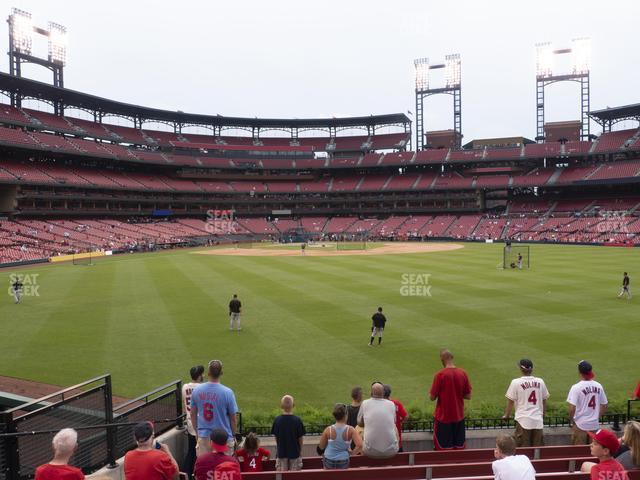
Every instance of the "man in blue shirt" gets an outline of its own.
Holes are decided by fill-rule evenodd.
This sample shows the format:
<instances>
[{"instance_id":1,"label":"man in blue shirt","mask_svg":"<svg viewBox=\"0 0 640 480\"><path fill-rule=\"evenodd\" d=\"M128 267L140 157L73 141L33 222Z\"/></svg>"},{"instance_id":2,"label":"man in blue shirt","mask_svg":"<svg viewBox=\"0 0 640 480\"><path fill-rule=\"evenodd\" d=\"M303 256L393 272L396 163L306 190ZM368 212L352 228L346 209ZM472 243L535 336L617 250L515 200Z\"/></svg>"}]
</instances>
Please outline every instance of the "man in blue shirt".
<instances>
[{"instance_id":1,"label":"man in blue shirt","mask_svg":"<svg viewBox=\"0 0 640 480\"><path fill-rule=\"evenodd\" d=\"M234 393L231 389L221 384L220 379L222 372L222 361L213 359L208 366L208 382L199 385L193 390L191 398L191 409L190 413L192 424L198 436L196 451L198 456L211 451L210 438L211 432L215 429L224 429L228 435L228 444L232 452L235 445L235 435L237 427L237 417L238 409Z\"/></svg>"}]
</instances>

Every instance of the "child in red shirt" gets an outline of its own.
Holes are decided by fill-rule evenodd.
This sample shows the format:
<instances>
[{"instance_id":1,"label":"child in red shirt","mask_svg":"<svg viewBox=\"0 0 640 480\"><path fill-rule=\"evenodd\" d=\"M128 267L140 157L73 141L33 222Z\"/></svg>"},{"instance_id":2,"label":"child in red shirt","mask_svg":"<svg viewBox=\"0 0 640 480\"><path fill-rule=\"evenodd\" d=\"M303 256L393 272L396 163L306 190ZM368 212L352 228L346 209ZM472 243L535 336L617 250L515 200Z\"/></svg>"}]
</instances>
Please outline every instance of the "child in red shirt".
<instances>
[{"instance_id":1,"label":"child in red shirt","mask_svg":"<svg viewBox=\"0 0 640 480\"><path fill-rule=\"evenodd\" d=\"M263 466L262 462L269 459L270 453L268 450L259 447L259 438L252 432L247 435L244 442L243 448L237 451L236 455L241 467L241 472L263 472Z\"/></svg>"},{"instance_id":2,"label":"child in red shirt","mask_svg":"<svg viewBox=\"0 0 640 480\"><path fill-rule=\"evenodd\" d=\"M611 431L600 429L596 433L588 432L589 437L592 439L590 450L591 455L598 458L599 463L595 464L591 462L584 462L581 467L581 471L590 473L590 480L628 480L627 474L623 466L613 458L620 446L618 439Z\"/></svg>"}]
</instances>

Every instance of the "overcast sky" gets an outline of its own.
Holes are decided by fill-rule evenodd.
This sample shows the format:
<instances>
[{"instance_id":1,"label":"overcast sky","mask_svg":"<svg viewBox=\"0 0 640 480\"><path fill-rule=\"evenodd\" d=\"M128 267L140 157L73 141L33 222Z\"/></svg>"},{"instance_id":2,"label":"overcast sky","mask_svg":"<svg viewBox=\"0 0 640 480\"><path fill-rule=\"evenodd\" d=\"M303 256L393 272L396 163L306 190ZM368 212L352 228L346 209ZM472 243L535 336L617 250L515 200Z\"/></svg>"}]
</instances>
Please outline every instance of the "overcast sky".
<instances>
[{"instance_id":1,"label":"overcast sky","mask_svg":"<svg viewBox=\"0 0 640 480\"><path fill-rule=\"evenodd\" d=\"M244 0L174 1L128 0L91 1L7 0L0 12L6 19L12 6L32 12L35 24L45 26L48 19L65 25L69 32L68 63L65 72L65 87L139 105L196 113L256 117L323 117L415 112L413 58L429 57L434 64L443 61L446 54L460 53L462 60L462 126L465 139L518 135L535 138L535 43L550 40L556 48L570 47L573 37L592 38L591 108L595 109L640 102L640 0L606 1L583 0L497 1L323 0ZM579 85L556 85L547 90L547 121L579 119ZM452 128L452 96L440 96L427 100L426 127L429 131ZM24 75L41 80L50 78L46 69L27 66ZM0 21L0 45L8 45L7 23ZM0 70L9 72L7 55L2 55ZM46 52L46 42L34 43L35 52ZM433 86L445 79L436 76Z\"/></svg>"}]
</instances>

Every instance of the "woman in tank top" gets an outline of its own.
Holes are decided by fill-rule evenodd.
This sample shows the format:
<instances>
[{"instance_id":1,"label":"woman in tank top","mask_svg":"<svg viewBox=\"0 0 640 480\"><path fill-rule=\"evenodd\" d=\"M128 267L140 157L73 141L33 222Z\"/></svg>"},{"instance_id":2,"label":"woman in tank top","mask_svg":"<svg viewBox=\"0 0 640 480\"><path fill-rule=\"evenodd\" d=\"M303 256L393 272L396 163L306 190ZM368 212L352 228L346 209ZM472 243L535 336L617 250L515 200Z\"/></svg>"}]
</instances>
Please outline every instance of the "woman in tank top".
<instances>
[{"instance_id":1,"label":"woman in tank top","mask_svg":"<svg viewBox=\"0 0 640 480\"><path fill-rule=\"evenodd\" d=\"M336 421L335 424L328 427L324 430L319 441L318 449L319 453L323 451L323 465L325 469L345 469L349 467L349 460L350 454L356 454L362 449L362 439L359 433L351 426L346 424L347 416L347 409L345 404L337 404L333 410L333 415ZM351 442L354 441L355 449L351 450Z\"/></svg>"}]
</instances>

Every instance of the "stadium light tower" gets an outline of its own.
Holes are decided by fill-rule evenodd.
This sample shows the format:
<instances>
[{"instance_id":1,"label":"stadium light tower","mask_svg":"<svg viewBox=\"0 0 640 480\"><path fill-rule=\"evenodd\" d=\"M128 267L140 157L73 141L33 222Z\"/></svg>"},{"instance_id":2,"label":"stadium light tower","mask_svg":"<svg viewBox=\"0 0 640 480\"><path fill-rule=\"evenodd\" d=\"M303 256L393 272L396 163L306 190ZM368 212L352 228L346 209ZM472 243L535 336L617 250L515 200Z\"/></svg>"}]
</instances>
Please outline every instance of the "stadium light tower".
<instances>
[{"instance_id":1,"label":"stadium light tower","mask_svg":"<svg viewBox=\"0 0 640 480\"><path fill-rule=\"evenodd\" d=\"M545 87L554 83L566 81L571 81L579 83L581 87L581 140L588 140L590 136L590 120L588 114L590 107L590 84L591 42L589 38L577 38L572 40L572 47L554 50L550 42L536 44L536 103L537 107L536 114L536 140L540 142L544 141L545 109ZM554 68L554 61L557 55L572 54L570 73L559 73Z\"/></svg>"},{"instance_id":2,"label":"stadium light tower","mask_svg":"<svg viewBox=\"0 0 640 480\"><path fill-rule=\"evenodd\" d=\"M53 72L53 85L57 87L64 87L63 69L66 64L67 52L67 31L65 27L53 22L48 22L47 28L38 27L34 25L31 14L14 7L7 20L9 27L9 42L10 74L18 77L22 76L21 67L22 63L31 63L43 66ZM44 58L33 53L33 41L34 33L48 38L48 56ZM20 106L22 98L14 93L11 99L12 106ZM55 112L61 114L62 104L54 104Z\"/></svg>"},{"instance_id":3,"label":"stadium light tower","mask_svg":"<svg viewBox=\"0 0 640 480\"><path fill-rule=\"evenodd\" d=\"M426 144L424 118L424 99L430 96L440 94L448 94L453 96L453 106L454 130L458 135L456 136L459 148L460 139L462 135L461 130L461 60L459 54L445 55L445 62L438 64L430 64L429 58L419 58L414 60L415 72L416 116L416 146L417 150L422 150ZM438 88L431 88L430 83L430 71L435 69L444 69L445 73L445 86Z\"/></svg>"}]
</instances>

